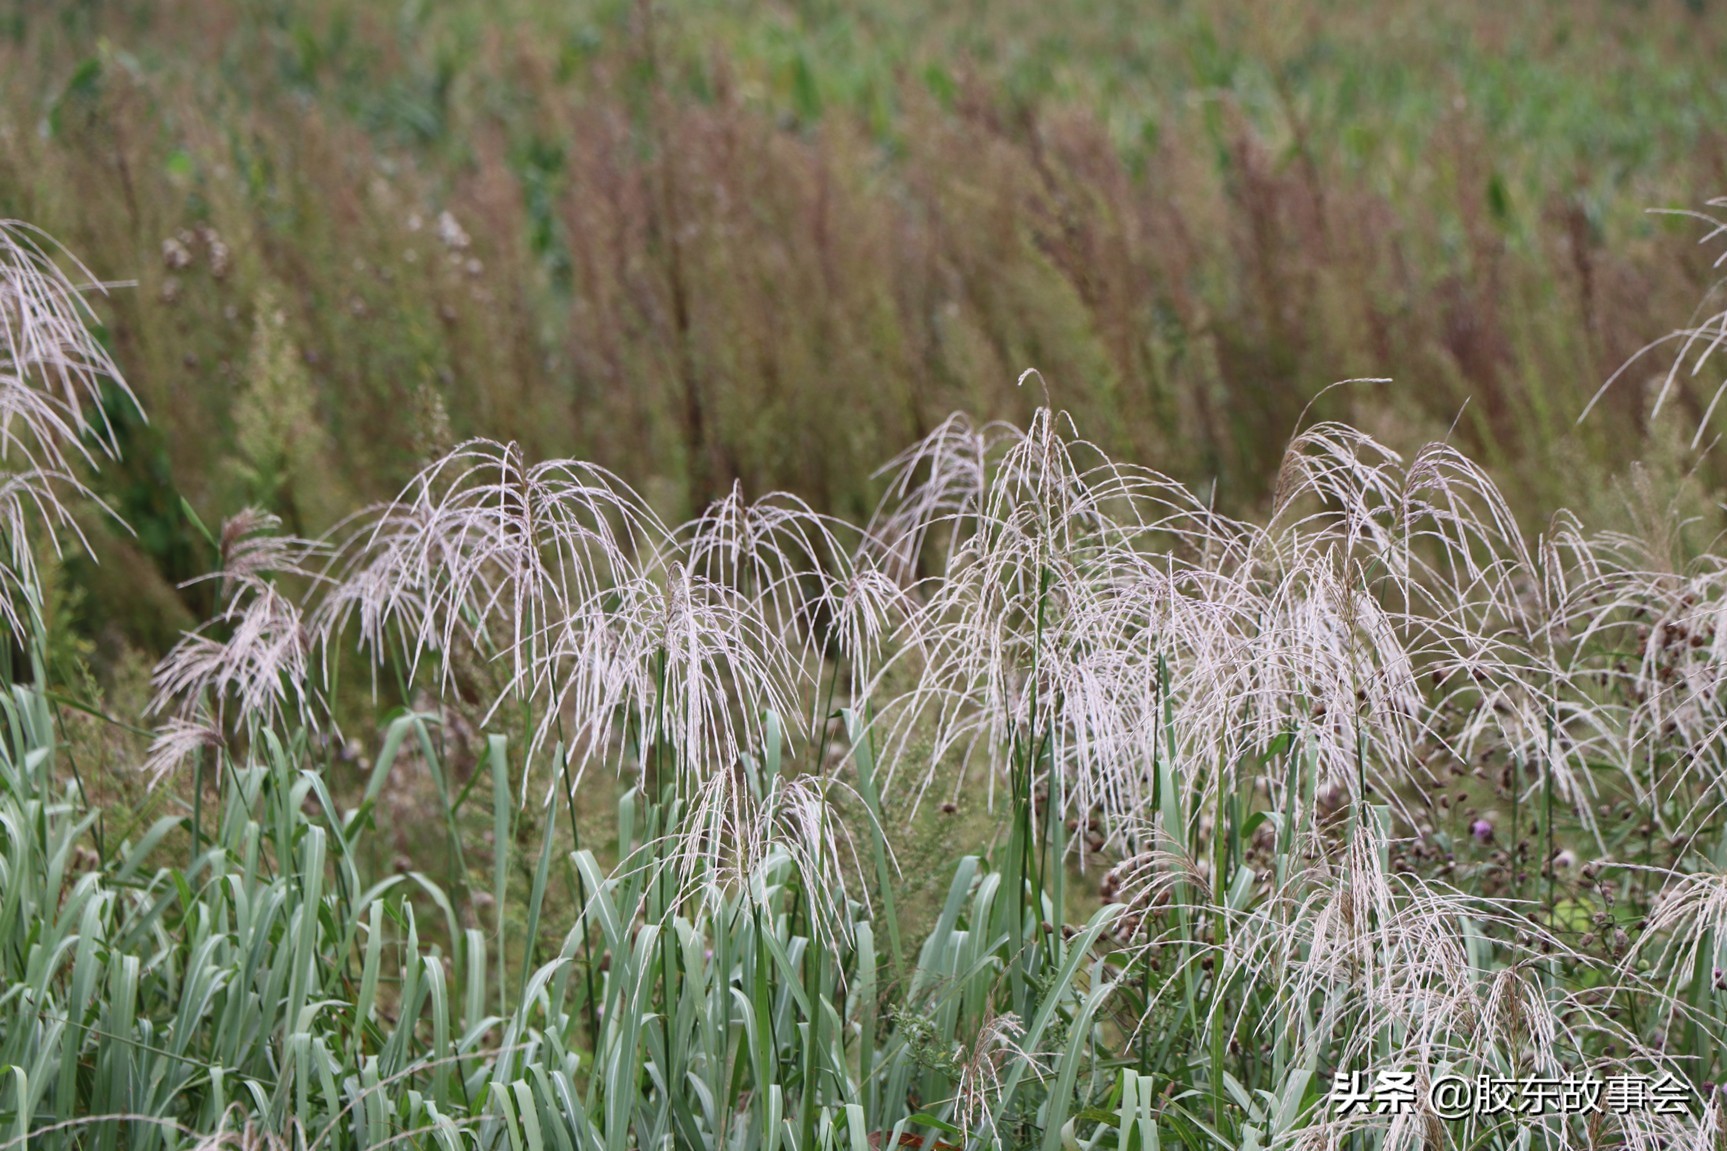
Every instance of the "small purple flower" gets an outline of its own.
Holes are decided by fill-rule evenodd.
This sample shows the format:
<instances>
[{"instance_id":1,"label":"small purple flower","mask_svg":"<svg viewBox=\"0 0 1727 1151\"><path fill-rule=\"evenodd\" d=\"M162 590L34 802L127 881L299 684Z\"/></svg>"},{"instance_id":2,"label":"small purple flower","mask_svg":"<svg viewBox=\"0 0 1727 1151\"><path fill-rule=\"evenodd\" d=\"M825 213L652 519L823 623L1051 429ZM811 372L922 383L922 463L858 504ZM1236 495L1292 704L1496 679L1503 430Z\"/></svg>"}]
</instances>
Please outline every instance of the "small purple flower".
<instances>
[{"instance_id":1,"label":"small purple flower","mask_svg":"<svg viewBox=\"0 0 1727 1151\"><path fill-rule=\"evenodd\" d=\"M1478 841L1484 844L1490 842L1493 836L1494 829L1492 823L1485 819L1477 819L1470 825L1470 833Z\"/></svg>"}]
</instances>

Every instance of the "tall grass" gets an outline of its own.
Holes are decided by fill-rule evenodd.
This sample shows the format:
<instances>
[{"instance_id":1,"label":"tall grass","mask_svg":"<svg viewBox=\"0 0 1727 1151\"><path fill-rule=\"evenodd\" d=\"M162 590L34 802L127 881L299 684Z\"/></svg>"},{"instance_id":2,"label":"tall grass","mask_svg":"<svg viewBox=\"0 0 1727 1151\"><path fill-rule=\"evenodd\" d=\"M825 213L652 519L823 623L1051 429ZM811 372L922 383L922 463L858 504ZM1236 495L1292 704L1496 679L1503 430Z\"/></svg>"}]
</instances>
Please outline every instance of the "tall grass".
<instances>
[{"instance_id":1,"label":"tall grass","mask_svg":"<svg viewBox=\"0 0 1727 1151\"><path fill-rule=\"evenodd\" d=\"M213 618L165 656L155 677L158 738L143 764L168 812L106 805L85 785L43 666L47 623L28 566L16 564L13 634L29 667L0 705L0 1147L166 1147L701 1148L1423 1146L1718 1146L1727 1033L1721 935L1727 876L1727 762L1720 753L1721 561L1666 564L1660 538L1592 532L1570 515L1526 535L1490 474L1453 446L1432 443L1408 459L1346 424L1314 422L1286 448L1269 517L1235 519L1172 478L1111 457L1047 405L1024 426L949 419L886 467L887 498L863 527L786 496L723 499L679 525L603 467L570 459L532 463L518 445L471 440L430 462L398 496L311 540L254 511L220 528ZM13 227L0 310L14 354L0 380L10 410L61 413L19 433L28 465L66 448L124 384L89 341L78 292L42 243ZM1672 1107L1442 1115L1343 1111L1326 1099L1335 1074L1405 1073L1422 1089L1441 1077L1659 1074ZM897 852L904 818L948 798L988 795L995 833L958 864L929 922L907 912ZM386 716L363 769L347 766L331 703L351 645L381 685L427 706ZM384 864L396 791L427 781L438 865ZM15 555L49 543L79 489L51 485L16 523ZM617 795L605 842L582 842L584 809ZM470 760L452 731L464 713L481 717Z\"/></svg>"},{"instance_id":2,"label":"tall grass","mask_svg":"<svg viewBox=\"0 0 1727 1151\"><path fill-rule=\"evenodd\" d=\"M1110 6L989 5L967 20L888 0L864 18L835 5L451 4L368 11L343 3L240 6L183 1L0 11L0 213L39 220L95 261L98 275L141 285L103 307L109 342L168 436L130 420L116 426L130 450L100 482L139 538L94 542L155 575L151 595L75 567L92 598L84 625L159 655L174 639L164 606L191 623L214 610L206 589L173 590L212 562L173 491L210 519L265 504L299 534L320 534L357 502L386 497L450 443L478 435L521 441L531 459L578 455L614 469L675 521L743 482L745 491L796 490L820 510L861 520L875 503L868 470L960 409L1025 424L1035 405L1010 382L1032 363L1102 448L1215 489L1220 508L1262 514L1284 444L1309 401L1337 376L1397 376L1397 386L1337 390L1319 404L1407 453L1445 434L1493 467L1521 515L1571 497L1555 479L1577 457L1631 461L1613 427L1647 424L1641 386L1612 391L1603 418L1572 427L1595 384L1696 299L1712 275L1677 223L1643 217L1642 206L1695 204L1720 191L1723 157L1718 25L1674 0L1637 7L1601 0L1560 18L1490 3L1355 10L1323 4L1268 20L1255 4L1174 5L1135 19Z\"/></svg>"}]
</instances>

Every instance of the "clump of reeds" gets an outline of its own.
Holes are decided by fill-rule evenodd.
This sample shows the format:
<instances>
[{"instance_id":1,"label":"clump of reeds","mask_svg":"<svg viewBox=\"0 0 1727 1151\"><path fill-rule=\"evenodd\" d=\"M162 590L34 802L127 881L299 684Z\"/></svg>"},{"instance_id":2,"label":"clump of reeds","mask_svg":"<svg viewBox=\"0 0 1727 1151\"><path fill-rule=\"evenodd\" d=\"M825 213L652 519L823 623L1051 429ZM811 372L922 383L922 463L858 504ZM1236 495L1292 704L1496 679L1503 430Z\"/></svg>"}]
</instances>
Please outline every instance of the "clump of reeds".
<instances>
[{"instance_id":1,"label":"clump of reeds","mask_svg":"<svg viewBox=\"0 0 1727 1151\"><path fill-rule=\"evenodd\" d=\"M576 459L532 463L518 445L472 440L429 462L399 496L310 541L249 510L215 533L218 613L158 666L153 794L183 798L183 761L196 763L188 810L106 831L61 748L48 684L15 685L0 707L0 1058L5 1145L377 1147L502 1148L997 1146L1311 1145L1655 1146L1717 1138L1727 994L1717 565L1662 571L1636 542L1560 516L1528 535L1485 469L1446 444L1404 458L1360 430L1320 421L1290 443L1266 522L1229 517L1173 478L1113 459L1047 405L1024 427L950 419L887 466L887 498L861 528L786 495L731 495L675 526L615 474ZM20 300L5 313L18 412L59 411L15 440L50 492L66 481L100 373L70 286L37 245L15 248ZM1325 1096L1334 1071L1440 1076L1662 1075L1682 1093L1680 1113L1340 1113ZM924 819L935 787L978 793L999 816L984 855L963 855L932 923L915 923L896 899L895 820ZM459 769L448 709L394 714L370 763L349 771L332 749L336 676L356 645L379 691L440 693L484 729ZM438 791L430 828L447 868L377 867L378 823L410 760ZM598 793L615 806L616 843L600 852L577 838ZM17 636L40 636L41 618L16 612Z\"/></svg>"}]
</instances>

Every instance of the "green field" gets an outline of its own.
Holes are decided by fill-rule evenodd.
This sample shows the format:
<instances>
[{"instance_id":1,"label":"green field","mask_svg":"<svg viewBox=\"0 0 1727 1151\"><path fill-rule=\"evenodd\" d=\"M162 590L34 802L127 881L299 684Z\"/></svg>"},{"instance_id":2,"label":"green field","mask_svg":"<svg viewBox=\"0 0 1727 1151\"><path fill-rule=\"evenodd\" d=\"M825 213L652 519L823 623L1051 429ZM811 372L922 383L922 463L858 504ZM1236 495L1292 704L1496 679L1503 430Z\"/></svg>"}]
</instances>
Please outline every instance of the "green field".
<instances>
[{"instance_id":1,"label":"green field","mask_svg":"<svg viewBox=\"0 0 1727 1151\"><path fill-rule=\"evenodd\" d=\"M1712 0L1560 3L864 4L0 0L0 909L0 1151L839 1149L1724 1148L1727 1138L1727 600L1719 398L1727 337L1727 24ZM1439 1113L1434 1083L1612 1085L1601 1105ZM1395 1086L1409 1076L1407 1111L1344 1108L1333 1084Z\"/></svg>"}]
</instances>

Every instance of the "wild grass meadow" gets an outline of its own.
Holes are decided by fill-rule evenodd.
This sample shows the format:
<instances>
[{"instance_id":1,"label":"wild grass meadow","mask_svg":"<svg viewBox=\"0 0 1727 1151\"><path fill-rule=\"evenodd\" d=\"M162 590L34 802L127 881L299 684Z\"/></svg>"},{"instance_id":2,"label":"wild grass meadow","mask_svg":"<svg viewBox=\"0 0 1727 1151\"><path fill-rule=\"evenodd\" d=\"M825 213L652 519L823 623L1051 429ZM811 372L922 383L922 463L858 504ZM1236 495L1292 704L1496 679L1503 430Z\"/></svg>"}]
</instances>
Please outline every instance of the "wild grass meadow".
<instances>
[{"instance_id":1,"label":"wild grass meadow","mask_svg":"<svg viewBox=\"0 0 1727 1151\"><path fill-rule=\"evenodd\" d=\"M1727 576L1717 431L1727 336L1723 32L1712 3L1180 5L590 4L114 3L0 6L0 1150L201 1151L796 1149L1712 1149L1727 1146Z\"/></svg>"}]
</instances>

